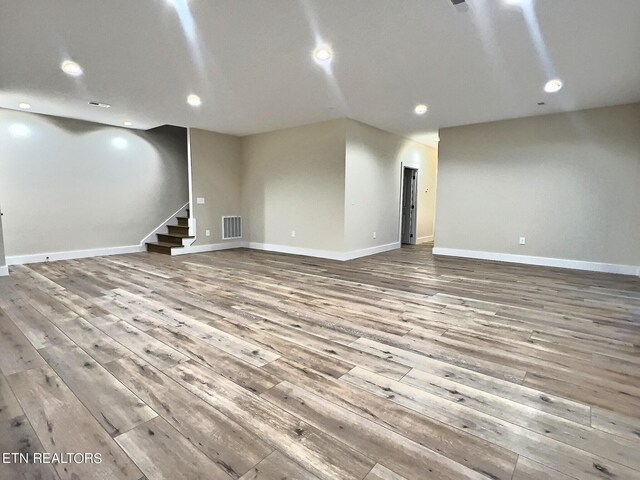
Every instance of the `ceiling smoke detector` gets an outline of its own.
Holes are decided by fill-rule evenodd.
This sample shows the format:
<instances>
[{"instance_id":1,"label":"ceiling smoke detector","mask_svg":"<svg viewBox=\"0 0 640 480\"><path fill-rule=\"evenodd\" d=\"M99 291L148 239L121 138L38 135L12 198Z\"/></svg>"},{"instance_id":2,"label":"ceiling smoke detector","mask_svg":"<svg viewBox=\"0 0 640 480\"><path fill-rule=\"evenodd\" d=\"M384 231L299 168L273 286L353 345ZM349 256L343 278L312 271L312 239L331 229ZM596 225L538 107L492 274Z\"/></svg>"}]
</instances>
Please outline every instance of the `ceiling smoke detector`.
<instances>
[{"instance_id":1,"label":"ceiling smoke detector","mask_svg":"<svg viewBox=\"0 0 640 480\"><path fill-rule=\"evenodd\" d=\"M450 0L451 2L458 12L467 12L469 9L469 7L465 0Z\"/></svg>"}]
</instances>

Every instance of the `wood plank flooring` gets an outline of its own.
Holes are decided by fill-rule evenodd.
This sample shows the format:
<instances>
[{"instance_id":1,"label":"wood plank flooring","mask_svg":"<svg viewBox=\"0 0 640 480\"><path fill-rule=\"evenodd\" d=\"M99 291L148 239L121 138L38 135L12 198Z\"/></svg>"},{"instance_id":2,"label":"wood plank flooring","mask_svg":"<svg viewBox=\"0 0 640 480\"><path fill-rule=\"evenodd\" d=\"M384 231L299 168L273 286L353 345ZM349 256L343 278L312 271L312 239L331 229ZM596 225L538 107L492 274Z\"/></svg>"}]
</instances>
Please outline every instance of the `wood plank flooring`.
<instances>
[{"instance_id":1,"label":"wood plank flooring","mask_svg":"<svg viewBox=\"0 0 640 480\"><path fill-rule=\"evenodd\" d=\"M449 258L434 258L430 246L419 245L346 263L239 249L174 257L147 253L11 267L11 276L0 279L0 448L1 452L101 453L102 463L0 464L1 479L292 479L335 480L492 479L497 480L640 479L640 278Z\"/></svg>"}]
</instances>

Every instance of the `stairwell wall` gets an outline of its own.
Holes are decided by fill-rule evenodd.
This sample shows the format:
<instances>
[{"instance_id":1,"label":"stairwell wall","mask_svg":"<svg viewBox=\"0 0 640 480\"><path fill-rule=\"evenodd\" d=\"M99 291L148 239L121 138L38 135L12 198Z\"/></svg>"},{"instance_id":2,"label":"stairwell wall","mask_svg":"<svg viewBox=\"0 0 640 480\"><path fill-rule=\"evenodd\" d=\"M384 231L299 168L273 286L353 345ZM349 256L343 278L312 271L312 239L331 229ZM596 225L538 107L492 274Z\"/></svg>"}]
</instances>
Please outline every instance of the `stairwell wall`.
<instances>
[{"instance_id":1,"label":"stairwell wall","mask_svg":"<svg viewBox=\"0 0 640 480\"><path fill-rule=\"evenodd\" d=\"M0 109L0 201L3 207L4 245L8 263L21 263L25 259L43 259L51 253L53 258L64 258L66 252L130 251L173 212L177 210L188 201L188 173L186 129L175 127L161 127L147 131L139 131L44 115Z\"/></svg>"}]
</instances>

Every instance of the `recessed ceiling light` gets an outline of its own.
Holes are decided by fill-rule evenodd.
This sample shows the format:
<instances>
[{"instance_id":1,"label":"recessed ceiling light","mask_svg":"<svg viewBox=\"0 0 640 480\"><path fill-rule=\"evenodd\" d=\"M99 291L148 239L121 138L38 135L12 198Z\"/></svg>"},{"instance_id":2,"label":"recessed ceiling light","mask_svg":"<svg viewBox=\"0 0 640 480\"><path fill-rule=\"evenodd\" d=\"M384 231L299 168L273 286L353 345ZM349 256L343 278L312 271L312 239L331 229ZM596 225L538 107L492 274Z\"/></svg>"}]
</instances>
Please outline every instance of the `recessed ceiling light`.
<instances>
[{"instance_id":1,"label":"recessed ceiling light","mask_svg":"<svg viewBox=\"0 0 640 480\"><path fill-rule=\"evenodd\" d=\"M133 123L130 121L124 121L123 125L126 126L132 126Z\"/></svg>"},{"instance_id":2,"label":"recessed ceiling light","mask_svg":"<svg viewBox=\"0 0 640 480\"><path fill-rule=\"evenodd\" d=\"M187 103L191 105L192 106L200 106L202 102L201 101L200 97L194 94L187 96Z\"/></svg>"},{"instance_id":3,"label":"recessed ceiling light","mask_svg":"<svg viewBox=\"0 0 640 480\"><path fill-rule=\"evenodd\" d=\"M31 105L28 103L20 103L19 106L19 108L24 109L31 109Z\"/></svg>"},{"instance_id":4,"label":"recessed ceiling light","mask_svg":"<svg viewBox=\"0 0 640 480\"><path fill-rule=\"evenodd\" d=\"M420 115L424 115L428 110L428 109L427 105L423 104L417 104L414 110L416 114Z\"/></svg>"},{"instance_id":5,"label":"recessed ceiling light","mask_svg":"<svg viewBox=\"0 0 640 480\"><path fill-rule=\"evenodd\" d=\"M562 88L563 84L559 79L554 79L547 82L544 87L544 91L548 93L553 93L557 92Z\"/></svg>"},{"instance_id":6,"label":"recessed ceiling light","mask_svg":"<svg viewBox=\"0 0 640 480\"><path fill-rule=\"evenodd\" d=\"M332 60L333 56L333 51L327 46L323 46L317 48L314 52L314 57L316 61L321 62L328 62Z\"/></svg>"},{"instance_id":7,"label":"recessed ceiling light","mask_svg":"<svg viewBox=\"0 0 640 480\"><path fill-rule=\"evenodd\" d=\"M69 75L73 76L77 76L82 75L83 71L79 64L76 63L70 60L66 60L68 61L64 61L61 65L61 69L66 73Z\"/></svg>"}]
</instances>

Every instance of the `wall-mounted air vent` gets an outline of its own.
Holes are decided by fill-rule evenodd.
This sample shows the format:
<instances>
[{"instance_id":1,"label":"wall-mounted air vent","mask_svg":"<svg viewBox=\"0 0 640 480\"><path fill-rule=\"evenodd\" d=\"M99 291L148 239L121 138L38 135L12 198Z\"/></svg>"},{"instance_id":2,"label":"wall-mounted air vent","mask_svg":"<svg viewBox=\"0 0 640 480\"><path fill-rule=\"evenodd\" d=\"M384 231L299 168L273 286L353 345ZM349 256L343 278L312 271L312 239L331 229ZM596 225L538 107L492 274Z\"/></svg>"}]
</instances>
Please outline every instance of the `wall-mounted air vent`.
<instances>
[{"instance_id":1,"label":"wall-mounted air vent","mask_svg":"<svg viewBox=\"0 0 640 480\"><path fill-rule=\"evenodd\" d=\"M222 216L222 239L233 239L242 238L242 220L240 216Z\"/></svg>"}]
</instances>

